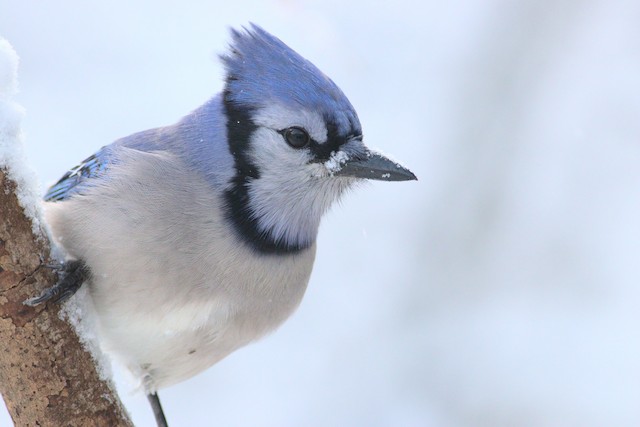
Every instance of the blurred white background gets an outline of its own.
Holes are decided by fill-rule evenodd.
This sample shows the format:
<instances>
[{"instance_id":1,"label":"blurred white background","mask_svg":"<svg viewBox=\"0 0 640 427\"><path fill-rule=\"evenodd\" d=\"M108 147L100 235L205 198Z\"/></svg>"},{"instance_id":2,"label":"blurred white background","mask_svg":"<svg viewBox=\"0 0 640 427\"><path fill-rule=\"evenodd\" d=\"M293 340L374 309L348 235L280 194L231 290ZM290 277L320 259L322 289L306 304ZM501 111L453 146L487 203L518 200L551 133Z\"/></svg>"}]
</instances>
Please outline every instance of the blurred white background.
<instances>
[{"instance_id":1,"label":"blurred white background","mask_svg":"<svg viewBox=\"0 0 640 427\"><path fill-rule=\"evenodd\" d=\"M358 110L367 142L403 162L420 177L417 183L374 183L349 194L322 224L316 268L307 294L298 312L275 334L236 353L198 377L160 392L171 426L640 426L640 1L592 0L488 0L367 2L274 0L223 2L113 1L105 2L64 1L48 2L0 0L0 35L8 39L21 57L19 102L28 110L24 125L28 156L44 188L101 146L135 131L173 123L222 88L222 70L215 55L226 48L229 27L256 22L285 41L335 80ZM118 374L118 385L137 426L154 425L145 397L130 394L132 387ZM9 416L1 413L0 426L11 425Z\"/></svg>"}]
</instances>

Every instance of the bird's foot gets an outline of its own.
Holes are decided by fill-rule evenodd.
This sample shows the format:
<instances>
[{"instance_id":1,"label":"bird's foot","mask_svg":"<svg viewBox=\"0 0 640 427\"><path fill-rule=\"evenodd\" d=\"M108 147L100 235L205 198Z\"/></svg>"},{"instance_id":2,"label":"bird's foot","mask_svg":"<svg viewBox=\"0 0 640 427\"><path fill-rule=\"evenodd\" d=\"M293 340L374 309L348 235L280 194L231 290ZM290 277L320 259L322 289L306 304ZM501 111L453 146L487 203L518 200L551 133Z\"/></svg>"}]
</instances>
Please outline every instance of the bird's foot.
<instances>
[{"instance_id":1,"label":"bird's foot","mask_svg":"<svg viewBox=\"0 0 640 427\"><path fill-rule=\"evenodd\" d=\"M81 260L68 261L70 262L45 264L44 266L58 271L63 274L62 278L53 286L44 290L40 296L27 299L22 303L29 306L35 306L50 300L56 303L63 302L74 294L79 289L82 284L89 276L89 271L87 266Z\"/></svg>"}]
</instances>

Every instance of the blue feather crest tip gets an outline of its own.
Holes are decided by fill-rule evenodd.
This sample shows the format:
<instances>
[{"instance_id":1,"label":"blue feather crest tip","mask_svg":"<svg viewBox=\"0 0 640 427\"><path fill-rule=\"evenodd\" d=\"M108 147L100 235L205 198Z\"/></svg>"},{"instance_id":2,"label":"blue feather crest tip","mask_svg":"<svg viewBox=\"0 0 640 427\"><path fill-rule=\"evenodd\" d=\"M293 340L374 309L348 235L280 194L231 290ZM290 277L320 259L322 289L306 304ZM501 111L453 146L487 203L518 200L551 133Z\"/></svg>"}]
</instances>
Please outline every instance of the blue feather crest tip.
<instances>
[{"instance_id":1,"label":"blue feather crest tip","mask_svg":"<svg viewBox=\"0 0 640 427\"><path fill-rule=\"evenodd\" d=\"M269 103L279 102L292 108L309 108L332 115L336 113L346 116L346 121L359 128L357 116L351 104L337 85L314 65L293 50L280 40L255 24L251 24L251 27L240 30L231 29L232 40L228 54L221 56L227 73L225 89L230 100L238 104L251 108L260 108Z\"/></svg>"}]
</instances>

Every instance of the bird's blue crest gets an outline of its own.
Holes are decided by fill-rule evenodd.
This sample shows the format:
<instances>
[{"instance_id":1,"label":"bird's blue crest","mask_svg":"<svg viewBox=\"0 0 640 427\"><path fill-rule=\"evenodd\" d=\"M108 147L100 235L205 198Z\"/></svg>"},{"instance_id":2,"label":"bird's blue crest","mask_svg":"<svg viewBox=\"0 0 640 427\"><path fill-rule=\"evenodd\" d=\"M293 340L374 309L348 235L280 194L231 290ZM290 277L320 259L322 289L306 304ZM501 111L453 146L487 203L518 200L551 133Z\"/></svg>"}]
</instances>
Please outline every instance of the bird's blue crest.
<instances>
[{"instance_id":1,"label":"bird's blue crest","mask_svg":"<svg viewBox=\"0 0 640 427\"><path fill-rule=\"evenodd\" d=\"M232 29L232 40L229 53L221 56L227 72L226 93L231 101L247 108L261 108L275 101L294 108L308 108L324 114L326 119L336 125L339 132L346 133L360 130L360 123L353 107L347 98L334 82L309 61L301 56L280 40L255 24L251 24L251 28L240 31Z\"/></svg>"}]
</instances>

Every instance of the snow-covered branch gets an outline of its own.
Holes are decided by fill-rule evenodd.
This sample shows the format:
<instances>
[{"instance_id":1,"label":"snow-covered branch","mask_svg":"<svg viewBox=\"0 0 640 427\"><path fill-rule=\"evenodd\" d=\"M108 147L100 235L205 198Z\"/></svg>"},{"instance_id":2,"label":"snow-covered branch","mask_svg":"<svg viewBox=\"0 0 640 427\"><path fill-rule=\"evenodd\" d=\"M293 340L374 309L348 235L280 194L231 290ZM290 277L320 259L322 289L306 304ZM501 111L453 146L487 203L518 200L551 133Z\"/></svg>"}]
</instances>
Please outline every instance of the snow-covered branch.
<instances>
[{"instance_id":1,"label":"snow-covered branch","mask_svg":"<svg viewBox=\"0 0 640 427\"><path fill-rule=\"evenodd\" d=\"M51 304L34 308L23 305L24 300L39 293L56 281L56 274L45 266L50 257L50 244L41 224L37 187L33 184L35 180L25 168L20 129L23 111L11 100L17 89L17 56L7 41L0 38L0 393L4 399L15 425L66 426L132 426L109 382L102 379L92 356L84 347L70 323L59 316L61 307Z\"/></svg>"}]
</instances>

